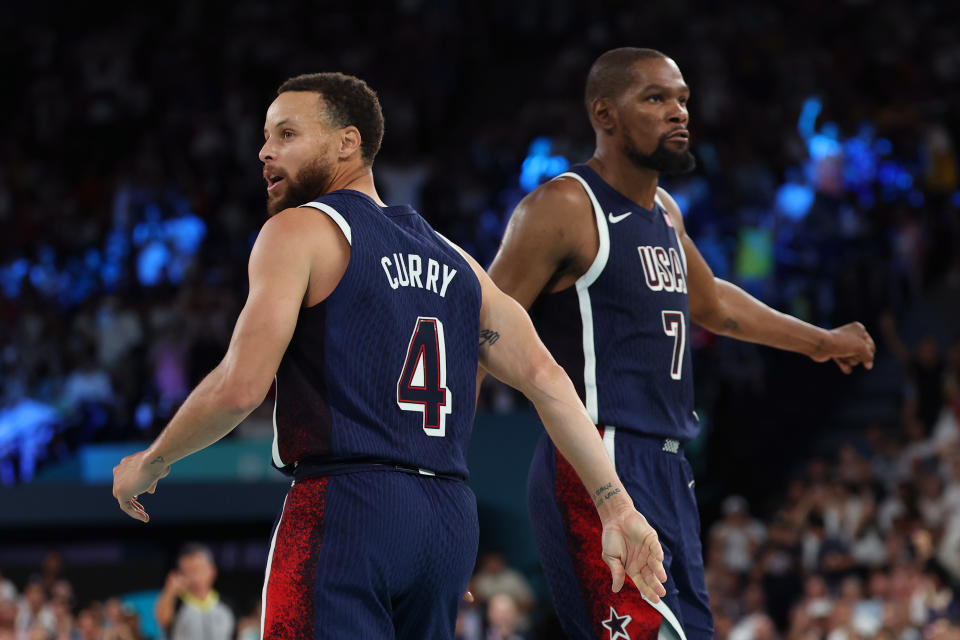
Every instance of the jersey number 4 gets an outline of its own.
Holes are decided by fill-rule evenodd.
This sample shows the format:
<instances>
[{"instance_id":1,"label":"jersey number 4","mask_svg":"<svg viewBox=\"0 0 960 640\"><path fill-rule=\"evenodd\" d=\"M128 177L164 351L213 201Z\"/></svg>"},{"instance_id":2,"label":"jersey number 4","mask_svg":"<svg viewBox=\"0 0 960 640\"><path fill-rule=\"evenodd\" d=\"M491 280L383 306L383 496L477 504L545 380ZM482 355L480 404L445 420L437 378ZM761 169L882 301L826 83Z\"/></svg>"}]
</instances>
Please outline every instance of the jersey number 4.
<instances>
[{"instance_id":1,"label":"jersey number 4","mask_svg":"<svg viewBox=\"0 0 960 640\"><path fill-rule=\"evenodd\" d=\"M423 413L423 430L428 436L445 437L445 418L452 412L452 394L446 386L446 356L443 325L439 319L431 317L419 317L411 337L402 371L397 386L397 403L401 410Z\"/></svg>"},{"instance_id":2,"label":"jersey number 4","mask_svg":"<svg viewBox=\"0 0 960 640\"><path fill-rule=\"evenodd\" d=\"M670 311L664 310L662 313L663 327L666 335L674 338L674 345L670 373L671 378L675 380L681 380L686 336L685 317L683 313L679 311Z\"/></svg>"}]
</instances>

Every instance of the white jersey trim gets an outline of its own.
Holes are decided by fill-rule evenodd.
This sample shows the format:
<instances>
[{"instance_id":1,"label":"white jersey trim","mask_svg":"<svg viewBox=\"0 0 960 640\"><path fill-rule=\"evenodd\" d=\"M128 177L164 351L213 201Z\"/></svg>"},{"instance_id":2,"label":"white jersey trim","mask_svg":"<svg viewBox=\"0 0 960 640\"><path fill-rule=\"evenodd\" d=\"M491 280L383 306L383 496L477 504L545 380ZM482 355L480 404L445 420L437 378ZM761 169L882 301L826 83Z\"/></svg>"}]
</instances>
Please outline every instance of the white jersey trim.
<instances>
[{"instance_id":1,"label":"white jersey trim","mask_svg":"<svg viewBox=\"0 0 960 640\"><path fill-rule=\"evenodd\" d=\"M683 629L675 615L661 598L660 602L654 603L645 596L640 596L663 616L664 620L668 622L680 640L686 640ZM658 636L658 640L661 638L667 639L672 637L665 633L661 622L661 628Z\"/></svg>"},{"instance_id":2,"label":"white jersey trim","mask_svg":"<svg viewBox=\"0 0 960 640\"><path fill-rule=\"evenodd\" d=\"M267 609L267 599L268 587L277 538L282 524L287 498L285 497L284 502L276 528L271 539L265 571L265 576L262 591L261 606L260 637L264 638L265 617Z\"/></svg>"},{"instance_id":3,"label":"white jersey trim","mask_svg":"<svg viewBox=\"0 0 960 640\"><path fill-rule=\"evenodd\" d=\"M300 206L314 208L327 214L338 226L341 230L349 244L352 246L352 234L350 226L342 215L330 206L323 203L315 202L310 202Z\"/></svg>"},{"instance_id":4,"label":"white jersey trim","mask_svg":"<svg viewBox=\"0 0 960 640\"><path fill-rule=\"evenodd\" d=\"M615 439L616 427L607 425L604 425L604 431L602 439L607 454L611 462L616 469L615 450Z\"/></svg>"},{"instance_id":5,"label":"white jersey trim","mask_svg":"<svg viewBox=\"0 0 960 640\"><path fill-rule=\"evenodd\" d=\"M274 389L275 401L272 420L273 431L272 452L272 460L275 466L279 468L285 466L279 454L279 435L277 422L278 390L278 378L275 374L275 382Z\"/></svg>"},{"instance_id":6,"label":"white jersey trim","mask_svg":"<svg viewBox=\"0 0 960 640\"><path fill-rule=\"evenodd\" d=\"M609 258L610 244L609 234L605 215L596 197L586 180L576 173L566 172L557 177L564 178L572 178L580 182L592 204L596 221L599 239L599 246L597 254L589 269L575 283L580 308L583 332L585 406L594 424L599 423L598 412L598 398L596 376L596 354L594 336L594 326L589 288L598 278L603 271Z\"/></svg>"}]
</instances>

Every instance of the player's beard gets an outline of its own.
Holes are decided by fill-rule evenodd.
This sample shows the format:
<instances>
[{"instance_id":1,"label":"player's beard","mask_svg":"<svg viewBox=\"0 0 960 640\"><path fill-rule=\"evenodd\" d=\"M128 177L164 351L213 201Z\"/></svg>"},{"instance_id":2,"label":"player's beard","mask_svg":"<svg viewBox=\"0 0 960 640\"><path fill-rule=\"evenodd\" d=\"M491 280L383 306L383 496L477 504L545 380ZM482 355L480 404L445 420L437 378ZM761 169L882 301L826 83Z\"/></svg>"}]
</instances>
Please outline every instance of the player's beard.
<instances>
[{"instance_id":1,"label":"player's beard","mask_svg":"<svg viewBox=\"0 0 960 640\"><path fill-rule=\"evenodd\" d=\"M284 179L286 183L284 193L273 199L268 191L267 198L267 210L270 217L286 209L300 206L324 194L327 187L330 183L333 172L332 164L325 161L323 155L318 155L315 159L308 163L293 176L286 176Z\"/></svg>"},{"instance_id":2,"label":"player's beard","mask_svg":"<svg viewBox=\"0 0 960 640\"><path fill-rule=\"evenodd\" d=\"M696 166L696 159L689 149L679 152L670 151L666 146L667 133L661 137L656 148L652 154L644 154L638 150L628 131L624 131L623 151L627 158L637 167L651 169L666 175L679 175L693 171Z\"/></svg>"}]
</instances>

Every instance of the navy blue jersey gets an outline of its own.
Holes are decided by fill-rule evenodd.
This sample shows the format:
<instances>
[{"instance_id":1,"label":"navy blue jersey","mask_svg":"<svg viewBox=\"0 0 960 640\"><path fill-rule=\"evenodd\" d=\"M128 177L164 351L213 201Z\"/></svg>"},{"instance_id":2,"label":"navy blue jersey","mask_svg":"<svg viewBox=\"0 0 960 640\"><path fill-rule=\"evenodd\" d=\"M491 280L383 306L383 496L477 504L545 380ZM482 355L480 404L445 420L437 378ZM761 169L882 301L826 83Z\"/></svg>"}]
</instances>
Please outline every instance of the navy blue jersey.
<instances>
[{"instance_id":1,"label":"navy blue jersey","mask_svg":"<svg viewBox=\"0 0 960 640\"><path fill-rule=\"evenodd\" d=\"M577 165L560 177L577 179L586 190L594 210L599 236L599 252L587 272L571 287L556 293L541 293L529 311L542 340L572 380L594 422L653 436L688 440L697 436L698 422L693 409L692 365L688 336L690 324L686 274L686 258L669 216L659 202L649 211L615 190L587 165Z\"/></svg>"},{"instance_id":2,"label":"navy blue jersey","mask_svg":"<svg viewBox=\"0 0 960 640\"><path fill-rule=\"evenodd\" d=\"M389 463L466 478L466 448L474 415L479 313L481 301L480 283L464 258L409 206L381 207L361 192L344 190L327 194L306 205L335 220L350 244L350 260L341 281L326 301L301 310L293 337L277 371L274 425L273 465L290 472L295 464L347 465L366 462Z\"/></svg>"}]
</instances>

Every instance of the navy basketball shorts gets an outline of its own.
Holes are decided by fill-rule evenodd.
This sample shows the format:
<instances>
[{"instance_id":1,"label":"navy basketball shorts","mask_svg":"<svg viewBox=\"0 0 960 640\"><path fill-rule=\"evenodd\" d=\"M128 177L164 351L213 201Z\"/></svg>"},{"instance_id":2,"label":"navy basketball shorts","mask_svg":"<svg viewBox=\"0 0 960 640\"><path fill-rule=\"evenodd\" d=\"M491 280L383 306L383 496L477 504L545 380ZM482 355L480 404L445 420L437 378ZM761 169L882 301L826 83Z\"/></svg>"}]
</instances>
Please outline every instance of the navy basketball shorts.
<instances>
[{"instance_id":1,"label":"navy basketball shorts","mask_svg":"<svg viewBox=\"0 0 960 640\"><path fill-rule=\"evenodd\" d=\"M453 639L457 610L475 564L479 534L475 495L463 481L391 470L368 470L296 480L288 493L272 537L263 592L262 637L266 640L344 639L348 638Z\"/></svg>"},{"instance_id":2,"label":"navy basketball shorts","mask_svg":"<svg viewBox=\"0 0 960 640\"><path fill-rule=\"evenodd\" d=\"M570 640L653 640L659 637L705 640L713 638L713 623L706 589L699 531L699 517L693 489L693 473L681 450L668 445L665 452L664 440L601 427L608 452L612 450L616 470L637 508L657 532L665 555L664 564L668 577L666 595L656 607L644 600L629 578L618 594L611 592L611 573L601 557L601 522L592 501L572 467L544 434L537 446L528 478L528 507L543 569L561 625Z\"/></svg>"}]
</instances>

